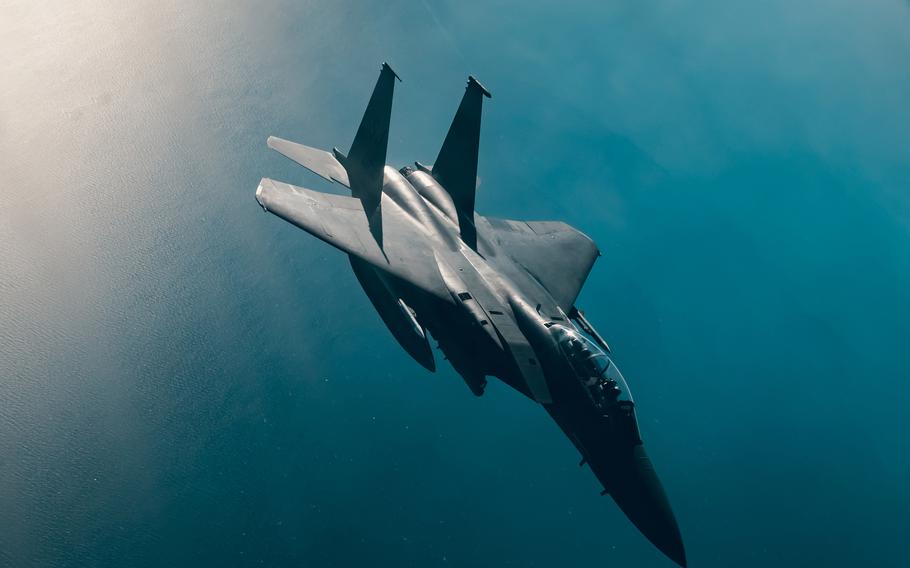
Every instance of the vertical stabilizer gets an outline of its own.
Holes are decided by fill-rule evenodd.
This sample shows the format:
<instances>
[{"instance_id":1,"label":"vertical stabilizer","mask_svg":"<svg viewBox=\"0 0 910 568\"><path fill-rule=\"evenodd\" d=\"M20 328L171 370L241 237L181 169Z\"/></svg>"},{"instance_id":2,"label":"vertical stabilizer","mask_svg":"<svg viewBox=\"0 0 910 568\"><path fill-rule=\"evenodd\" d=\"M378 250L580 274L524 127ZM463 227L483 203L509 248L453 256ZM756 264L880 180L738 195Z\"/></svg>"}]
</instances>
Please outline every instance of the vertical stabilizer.
<instances>
[{"instance_id":1,"label":"vertical stabilizer","mask_svg":"<svg viewBox=\"0 0 910 568\"><path fill-rule=\"evenodd\" d=\"M348 155L344 156L335 149L335 155L347 171L352 194L363 202L365 210L370 217L379 208L386 159L391 111L395 79L401 80L387 63L383 63L380 75L352 144Z\"/></svg>"},{"instance_id":2,"label":"vertical stabilizer","mask_svg":"<svg viewBox=\"0 0 910 568\"><path fill-rule=\"evenodd\" d=\"M446 190L451 196L460 218L462 229L462 236L472 248L476 246L476 235L473 224L482 104L483 97L491 97L490 93L472 76L468 78L466 90L432 169L432 175Z\"/></svg>"}]
</instances>

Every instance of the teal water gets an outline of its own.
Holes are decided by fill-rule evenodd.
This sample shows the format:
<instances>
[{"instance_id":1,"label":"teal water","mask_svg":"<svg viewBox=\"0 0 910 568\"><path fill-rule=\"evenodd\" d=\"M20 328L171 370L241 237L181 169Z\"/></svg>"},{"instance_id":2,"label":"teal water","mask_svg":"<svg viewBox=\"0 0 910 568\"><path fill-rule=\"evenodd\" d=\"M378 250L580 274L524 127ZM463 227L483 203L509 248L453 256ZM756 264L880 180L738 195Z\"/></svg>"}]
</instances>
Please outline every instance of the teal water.
<instances>
[{"instance_id":1,"label":"teal water","mask_svg":"<svg viewBox=\"0 0 910 568\"><path fill-rule=\"evenodd\" d=\"M270 133L325 148L349 145L383 59L405 79L397 88L389 157L394 164L433 160L470 72L493 92L484 117L478 209L493 216L566 220L591 235L604 251L579 302L611 344L636 396L644 438L677 512L692 567L910 566L909 418L910 258L910 5L895 1L523 3L385 2L182 3L4 2L0 13L0 566L671 566L622 516L544 413L499 383L477 400L446 364L433 376L408 359L372 311L341 254L259 210L252 196L261 175L325 190L327 185L265 148Z\"/></svg>"}]
</instances>

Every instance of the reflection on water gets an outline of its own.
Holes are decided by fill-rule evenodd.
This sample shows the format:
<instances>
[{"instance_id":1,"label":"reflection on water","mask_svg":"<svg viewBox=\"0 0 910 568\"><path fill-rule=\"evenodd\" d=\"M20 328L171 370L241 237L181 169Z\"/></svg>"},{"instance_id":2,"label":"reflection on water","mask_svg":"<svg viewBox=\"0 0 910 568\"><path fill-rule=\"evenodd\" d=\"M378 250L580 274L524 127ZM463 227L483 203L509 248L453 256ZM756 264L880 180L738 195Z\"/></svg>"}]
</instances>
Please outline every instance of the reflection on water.
<instances>
[{"instance_id":1,"label":"reflection on water","mask_svg":"<svg viewBox=\"0 0 910 568\"><path fill-rule=\"evenodd\" d=\"M567 219L593 236L605 250L581 302L609 339L635 393L644 435L673 500L694 565L904 565L908 558L898 538L908 519L907 460L903 343L910 319L906 184L910 81L898 56L908 48L907 6L881 2L793 8L783 1L756 8L743 3L695 9L672 2L586 6L487 7L483 15L454 3L154 3L6 3L0 7L0 472L0 566L227 564L549 565L612 562L660 566L664 561L609 502L596 498L596 483L543 413L502 387L476 401L447 367L431 377L400 352L366 302L341 255L259 211L252 194L263 175L326 190L325 185L265 149L272 133L324 147L348 145L382 59L391 61L405 81L397 91L389 156L398 164L434 157L469 72L479 76L495 95L485 114L479 208L497 216Z\"/></svg>"}]
</instances>

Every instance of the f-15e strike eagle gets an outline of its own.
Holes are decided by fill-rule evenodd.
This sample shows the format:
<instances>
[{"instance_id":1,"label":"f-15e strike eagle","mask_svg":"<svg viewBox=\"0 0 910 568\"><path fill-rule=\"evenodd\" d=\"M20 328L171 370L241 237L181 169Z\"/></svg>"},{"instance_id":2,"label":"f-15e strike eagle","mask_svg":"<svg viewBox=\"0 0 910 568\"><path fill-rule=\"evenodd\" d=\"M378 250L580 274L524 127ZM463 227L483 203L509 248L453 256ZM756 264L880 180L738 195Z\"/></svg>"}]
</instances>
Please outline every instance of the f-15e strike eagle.
<instances>
[{"instance_id":1,"label":"f-15e strike eagle","mask_svg":"<svg viewBox=\"0 0 910 568\"><path fill-rule=\"evenodd\" d=\"M564 222L508 220L482 216L474 211L482 101L492 95L475 79L469 76L466 90L434 164L395 168L385 163L396 72L385 62L349 152L319 150L275 137L269 137L267 145L321 177L348 187L352 197L323 193L263 178L254 195L262 208L347 253L352 269L371 302L400 345L427 370L436 371L427 331L437 340L439 348L475 395L481 396L491 375L543 406L579 451L582 465L588 464L603 487L640 531L673 561L685 567L685 553L678 526L662 486L643 447L631 394L621 373L608 355L611 349L574 304L599 252L592 240Z\"/></svg>"}]
</instances>

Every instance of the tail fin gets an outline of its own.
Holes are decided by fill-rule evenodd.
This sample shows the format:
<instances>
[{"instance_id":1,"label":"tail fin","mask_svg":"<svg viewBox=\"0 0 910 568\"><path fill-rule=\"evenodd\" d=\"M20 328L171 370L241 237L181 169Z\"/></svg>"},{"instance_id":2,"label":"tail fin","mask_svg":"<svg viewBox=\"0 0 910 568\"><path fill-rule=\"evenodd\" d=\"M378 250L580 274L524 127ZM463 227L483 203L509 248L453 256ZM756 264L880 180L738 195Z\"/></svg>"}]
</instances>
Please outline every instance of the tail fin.
<instances>
[{"instance_id":1,"label":"tail fin","mask_svg":"<svg viewBox=\"0 0 910 568\"><path fill-rule=\"evenodd\" d=\"M473 224L482 103L483 97L491 98L490 94L474 77L470 75L465 92L438 156L432 168L432 175L450 194L460 217L468 220Z\"/></svg>"},{"instance_id":2,"label":"tail fin","mask_svg":"<svg viewBox=\"0 0 910 568\"><path fill-rule=\"evenodd\" d=\"M341 162L347 172L352 194L363 202L365 210L369 216L379 207L385 167L389 132L389 127L395 79L401 80L387 63L383 63L380 74L348 155L344 156L338 150L334 150L335 157Z\"/></svg>"}]
</instances>

